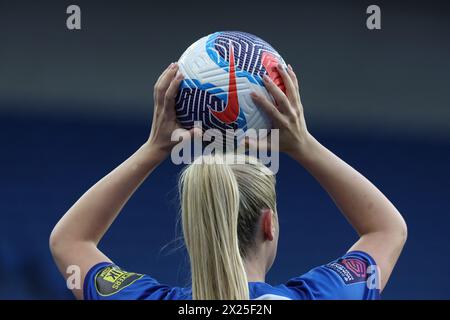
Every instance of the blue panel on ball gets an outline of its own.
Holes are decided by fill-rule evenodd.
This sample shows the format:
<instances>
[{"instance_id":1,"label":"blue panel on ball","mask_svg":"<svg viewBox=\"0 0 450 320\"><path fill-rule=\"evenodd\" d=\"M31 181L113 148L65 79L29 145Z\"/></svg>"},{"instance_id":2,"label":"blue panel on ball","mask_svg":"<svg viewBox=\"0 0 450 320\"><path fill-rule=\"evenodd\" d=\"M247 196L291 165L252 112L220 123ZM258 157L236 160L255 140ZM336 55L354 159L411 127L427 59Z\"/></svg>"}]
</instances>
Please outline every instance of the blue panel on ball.
<instances>
[{"instance_id":1,"label":"blue panel on ball","mask_svg":"<svg viewBox=\"0 0 450 320\"><path fill-rule=\"evenodd\" d=\"M250 82L263 86L262 78L267 72L262 63L263 52L268 52L277 56L280 56L275 49L266 42L258 37L244 32L230 31L225 32L216 32L209 37L206 46L207 52L211 59L220 67L229 72L229 48L230 42L232 43L236 64L236 77L247 77Z\"/></svg>"},{"instance_id":2,"label":"blue panel on ball","mask_svg":"<svg viewBox=\"0 0 450 320\"><path fill-rule=\"evenodd\" d=\"M201 83L196 79L184 79L181 84L179 92L176 99L176 110L177 118L181 125L186 128L192 128L195 121L201 121L204 130L211 129L218 129L223 132L227 129L241 129L246 130L247 126L245 118L240 111L238 119L233 124L226 124L216 118L209 110L221 111L225 108L227 101L227 93L221 89L209 83Z\"/></svg>"}]
</instances>

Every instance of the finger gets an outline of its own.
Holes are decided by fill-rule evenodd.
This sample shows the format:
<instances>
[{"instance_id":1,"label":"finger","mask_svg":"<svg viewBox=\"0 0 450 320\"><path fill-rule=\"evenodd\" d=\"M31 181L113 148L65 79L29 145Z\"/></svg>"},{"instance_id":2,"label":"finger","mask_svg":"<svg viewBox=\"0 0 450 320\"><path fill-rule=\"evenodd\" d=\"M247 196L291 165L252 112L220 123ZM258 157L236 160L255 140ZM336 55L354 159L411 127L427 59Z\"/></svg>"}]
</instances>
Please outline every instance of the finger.
<instances>
[{"instance_id":1,"label":"finger","mask_svg":"<svg viewBox=\"0 0 450 320\"><path fill-rule=\"evenodd\" d=\"M257 152L259 150L258 141L257 139L254 139L247 137L241 142L245 145L245 148L249 151L253 150Z\"/></svg>"},{"instance_id":2,"label":"finger","mask_svg":"<svg viewBox=\"0 0 450 320\"><path fill-rule=\"evenodd\" d=\"M174 63L173 62L169 64L169 65L162 73L158 78L154 85L154 88L156 89L156 87L157 87L159 83L161 78L170 70ZM153 90L155 91L154 93L156 93L156 91L157 90Z\"/></svg>"},{"instance_id":3,"label":"finger","mask_svg":"<svg viewBox=\"0 0 450 320\"><path fill-rule=\"evenodd\" d=\"M181 82L184 78L183 74L179 73L178 73L175 78L173 78L165 94L164 101L164 106L165 110L167 108L174 109L175 99L179 89Z\"/></svg>"},{"instance_id":4,"label":"finger","mask_svg":"<svg viewBox=\"0 0 450 320\"><path fill-rule=\"evenodd\" d=\"M201 139L203 133L201 129L195 127L188 130L186 130L181 133L182 141L187 141L191 139Z\"/></svg>"},{"instance_id":5,"label":"finger","mask_svg":"<svg viewBox=\"0 0 450 320\"><path fill-rule=\"evenodd\" d=\"M275 122L277 122L281 119L282 115L275 105L265 97L255 92L253 92L249 95L251 95L252 99L258 106L262 108L265 113Z\"/></svg>"},{"instance_id":6,"label":"finger","mask_svg":"<svg viewBox=\"0 0 450 320\"><path fill-rule=\"evenodd\" d=\"M172 62L163 72L159 77L157 81L158 84L166 77L167 73L168 73L173 70L179 67L178 62Z\"/></svg>"},{"instance_id":7,"label":"finger","mask_svg":"<svg viewBox=\"0 0 450 320\"><path fill-rule=\"evenodd\" d=\"M265 86L268 91L273 97L280 111L284 113L285 112L289 111L289 101L287 97L279 87L266 75L264 75L263 78Z\"/></svg>"},{"instance_id":8,"label":"finger","mask_svg":"<svg viewBox=\"0 0 450 320\"><path fill-rule=\"evenodd\" d=\"M178 70L178 65L177 63L173 63L160 77L158 81L156 86L157 98L158 103L162 104L165 93L170 84L170 83L176 74Z\"/></svg>"},{"instance_id":9,"label":"finger","mask_svg":"<svg viewBox=\"0 0 450 320\"><path fill-rule=\"evenodd\" d=\"M297 77L291 65L289 63L288 68L288 70L287 71L292 80L292 81L297 89L298 91L299 89L299 85Z\"/></svg>"},{"instance_id":10,"label":"finger","mask_svg":"<svg viewBox=\"0 0 450 320\"><path fill-rule=\"evenodd\" d=\"M162 73L158 78L153 87L153 98L155 106L156 108L157 104L157 93L159 86L160 81L163 76L170 70L174 63L173 62L169 64L169 65Z\"/></svg>"},{"instance_id":11,"label":"finger","mask_svg":"<svg viewBox=\"0 0 450 320\"><path fill-rule=\"evenodd\" d=\"M168 71L163 73L155 86L155 101L157 105L163 105L164 101L164 97L167 90L178 69L178 65L175 63L167 70Z\"/></svg>"},{"instance_id":12,"label":"finger","mask_svg":"<svg viewBox=\"0 0 450 320\"><path fill-rule=\"evenodd\" d=\"M299 102L301 100L300 98L299 85L297 77L294 71L293 70L292 66L289 63L288 68L288 70L287 71L293 82L296 88L296 96Z\"/></svg>"},{"instance_id":13,"label":"finger","mask_svg":"<svg viewBox=\"0 0 450 320\"><path fill-rule=\"evenodd\" d=\"M250 151L251 150L259 151L260 152L265 151L263 152L271 151L270 135L261 139L257 139L249 137L245 138L242 143L244 143L246 148Z\"/></svg>"},{"instance_id":14,"label":"finger","mask_svg":"<svg viewBox=\"0 0 450 320\"><path fill-rule=\"evenodd\" d=\"M297 91L292 79L288 73L286 68L280 62L277 66L277 69L282 79L286 89L286 95L291 102L292 102L296 99L297 95L296 91Z\"/></svg>"}]
</instances>

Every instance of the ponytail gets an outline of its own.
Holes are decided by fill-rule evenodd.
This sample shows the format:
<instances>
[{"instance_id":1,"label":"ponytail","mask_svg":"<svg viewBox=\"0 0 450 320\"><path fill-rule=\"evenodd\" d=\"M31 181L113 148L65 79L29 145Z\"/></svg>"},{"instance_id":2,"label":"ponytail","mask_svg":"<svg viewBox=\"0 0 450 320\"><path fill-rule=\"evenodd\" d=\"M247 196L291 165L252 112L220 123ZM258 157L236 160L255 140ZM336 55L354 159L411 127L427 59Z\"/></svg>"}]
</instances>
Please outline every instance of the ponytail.
<instances>
[{"instance_id":1,"label":"ponytail","mask_svg":"<svg viewBox=\"0 0 450 320\"><path fill-rule=\"evenodd\" d=\"M192 299L197 300L245 300L249 299L248 281L240 251L238 237L238 225L240 198L238 183L232 168L216 156L207 158L203 157L202 163L195 163L187 168L183 173L180 180L180 192L181 196L183 233L190 258L192 285Z\"/></svg>"}]
</instances>

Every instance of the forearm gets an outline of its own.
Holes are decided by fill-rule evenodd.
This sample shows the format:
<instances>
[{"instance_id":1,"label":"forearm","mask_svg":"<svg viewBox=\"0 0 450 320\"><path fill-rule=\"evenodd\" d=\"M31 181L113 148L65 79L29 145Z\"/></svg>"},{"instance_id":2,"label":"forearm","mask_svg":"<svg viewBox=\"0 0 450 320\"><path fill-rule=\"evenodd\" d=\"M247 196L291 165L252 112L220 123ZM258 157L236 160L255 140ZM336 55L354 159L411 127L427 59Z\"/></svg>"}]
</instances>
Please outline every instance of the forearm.
<instances>
[{"instance_id":1,"label":"forearm","mask_svg":"<svg viewBox=\"0 0 450 320\"><path fill-rule=\"evenodd\" d=\"M366 178L322 145L315 139L309 135L302 147L302 152L291 154L307 171L311 173L314 177L329 194L343 214L348 220L360 236L367 234L380 232L387 233L391 232L394 233L402 232L405 227L403 219L392 203Z\"/></svg>"},{"instance_id":2,"label":"forearm","mask_svg":"<svg viewBox=\"0 0 450 320\"><path fill-rule=\"evenodd\" d=\"M145 144L124 162L90 188L67 212L56 225L52 233L52 237L57 239L59 243L90 242L97 244L108 229L130 197L156 166L163 160L160 153L152 148L150 144Z\"/></svg>"},{"instance_id":3,"label":"forearm","mask_svg":"<svg viewBox=\"0 0 450 320\"><path fill-rule=\"evenodd\" d=\"M49 245L54 259L63 276L67 279L73 275L68 267L78 267L80 277L78 283L82 285L88 272L95 265L101 262L113 262L96 246L134 192L154 169L166 158L175 143L171 138L173 131L180 128L176 120L175 105L175 98L182 80L180 76L175 77L179 66L171 64L158 79L154 88L154 109L151 132L147 142L123 163L89 189L67 212L55 226L50 236ZM78 299L83 299L83 285L70 288ZM190 138L193 131L185 131L183 138Z\"/></svg>"},{"instance_id":4,"label":"forearm","mask_svg":"<svg viewBox=\"0 0 450 320\"><path fill-rule=\"evenodd\" d=\"M279 64L278 71L286 88L286 94L272 81L264 78L265 86L274 98L275 103L258 94L253 93L252 98L265 112L271 118L274 128L280 130L280 150L288 154L299 162L306 170L310 172L329 194L338 207L360 236L359 240L351 247L350 251L358 250L366 252L373 257L381 274L380 290L384 288L400 254L406 240L407 230L406 225L401 215L392 204L372 183L313 138L308 132L299 93L299 87L296 75L291 66L287 70Z\"/></svg>"}]
</instances>

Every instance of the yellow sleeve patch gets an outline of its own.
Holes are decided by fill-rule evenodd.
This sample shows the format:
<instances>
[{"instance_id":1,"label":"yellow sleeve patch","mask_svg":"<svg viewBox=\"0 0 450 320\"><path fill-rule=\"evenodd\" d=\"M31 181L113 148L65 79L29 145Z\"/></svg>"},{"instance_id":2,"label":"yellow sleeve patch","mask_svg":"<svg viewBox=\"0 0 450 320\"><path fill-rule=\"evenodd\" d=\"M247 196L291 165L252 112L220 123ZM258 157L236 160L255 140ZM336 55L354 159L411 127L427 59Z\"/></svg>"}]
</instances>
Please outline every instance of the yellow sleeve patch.
<instances>
[{"instance_id":1,"label":"yellow sleeve patch","mask_svg":"<svg viewBox=\"0 0 450 320\"><path fill-rule=\"evenodd\" d=\"M115 294L143 277L143 274L139 274L125 271L114 265L112 265L98 271L95 277L95 285L97 293L102 296L109 296Z\"/></svg>"}]
</instances>

